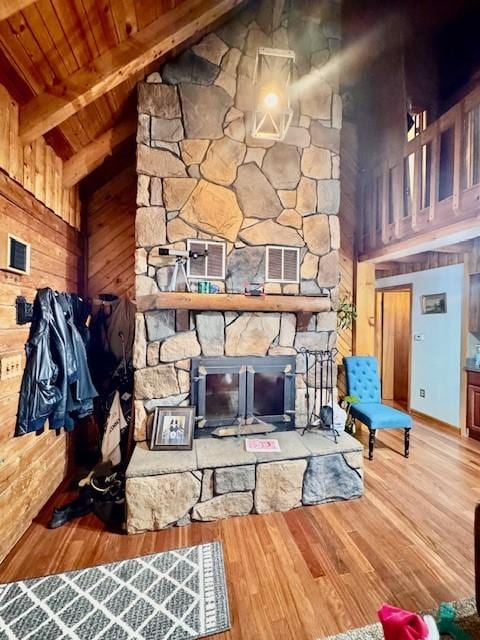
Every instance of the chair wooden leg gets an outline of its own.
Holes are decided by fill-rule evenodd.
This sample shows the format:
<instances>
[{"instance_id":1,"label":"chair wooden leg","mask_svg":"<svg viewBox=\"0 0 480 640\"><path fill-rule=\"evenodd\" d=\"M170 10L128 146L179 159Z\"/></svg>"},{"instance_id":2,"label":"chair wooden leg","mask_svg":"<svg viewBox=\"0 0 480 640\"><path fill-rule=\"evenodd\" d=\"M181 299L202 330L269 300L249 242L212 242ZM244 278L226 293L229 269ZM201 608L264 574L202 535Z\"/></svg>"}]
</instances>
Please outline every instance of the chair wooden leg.
<instances>
[{"instance_id":1,"label":"chair wooden leg","mask_svg":"<svg viewBox=\"0 0 480 640\"><path fill-rule=\"evenodd\" d=\"M409 457L410 439L410 430L411 429L407 428L403 431L405 431L404 437L405 457L407 458Z\"/></svg>"},{"instance_id":2,"label":"chair wooden leg","mask_svg":"<svg viewBox=\"0 0 480 640\"><path fill-rule=\"evenodd\" d=\"M373 454L375 442L376 430L374 429L369 429L369 452L368 456L369 460L373 460Z\"/></svg>"}]
</instances>

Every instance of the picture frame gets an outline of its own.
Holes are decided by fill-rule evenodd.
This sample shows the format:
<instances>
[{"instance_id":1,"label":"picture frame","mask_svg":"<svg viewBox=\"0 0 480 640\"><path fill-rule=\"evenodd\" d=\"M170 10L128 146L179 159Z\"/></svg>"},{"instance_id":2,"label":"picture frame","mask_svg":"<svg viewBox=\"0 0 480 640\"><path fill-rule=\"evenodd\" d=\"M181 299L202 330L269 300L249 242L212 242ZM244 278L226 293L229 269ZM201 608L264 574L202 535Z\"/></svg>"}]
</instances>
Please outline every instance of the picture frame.
<instances>
[{"instance_id":1,"label":"picture frame","mask_svg":"<svg viewBox=\"0 0 480 640\"><path fill-rule=\"evenodd\" d=\"M155 407L150 435L149 444L149 448L154 451L177 450L191 450L193 446L193 441L195 417L195 407L191 406L183 407L160 407Z\"/></svg>"},{"instance_id":2,"label":"picture frame","mask_svg":"<svg viewBox=\"0 0 480 640\"><path fill-rule=\"evenodd\" d=\"M422 314L443 314L447 312L447 297L446 293L439 293L437 294L429 294L421 296L421 310Z\"/></svg>"}]
</instances>

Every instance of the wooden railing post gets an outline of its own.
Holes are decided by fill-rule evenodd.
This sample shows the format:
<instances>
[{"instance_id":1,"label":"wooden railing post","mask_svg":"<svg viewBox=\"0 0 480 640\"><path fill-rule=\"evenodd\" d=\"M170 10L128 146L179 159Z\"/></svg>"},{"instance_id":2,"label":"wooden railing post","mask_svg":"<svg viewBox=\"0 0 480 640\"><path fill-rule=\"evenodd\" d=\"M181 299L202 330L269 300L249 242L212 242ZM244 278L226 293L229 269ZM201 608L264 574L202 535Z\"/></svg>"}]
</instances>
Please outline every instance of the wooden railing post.
<instances>
[{"instance_id":1,"label":"wooden railing post","mask_svg":"<svg viewBox=\"0 0 480 640\"><path fill-rule=\"evenodd\" d=\"M400 237L400 226L404 208L404 195L405 183L404 185L405 162L403 157L401 156L397 173L397 178L394 180L397 190L396 198L394 206L394 231L396 239Z\"/></svg>"},{"instance_id":2,"label":"wooden railing post","mask_svg":"<svg viewBox=\"0 0 480 640\"><path fill-rule=\"evenodd\" d=\"M389 242L388 229L388 204L389 182L389 174L388 165L386 161L383 165L383 173L382 192L381 196L382 202L381 221L382 241L383 244L387 244Z\"/></svg>"},{"instance_id":3,"label":"wooden railing post","mask_svg":"<svg viewBox=\"0 0 480 640\"><path fill-rule=\"evenodd\" d=\"M421 188L420 189L421 182L421 164L422 160L421 155L421 151L420 138L417 136L414 153L414 176L412 192L412 205L411 226L414 231L417 227L417 218L420 208Z\"/></svg>"},{"instance_id":4,"label":"wooden railing post","mask_svg":"<svg viewBox=\"0 0 480 640\"><path fill-rule=\"evenodd\" d=\"M428 219L431 223L435 218L436 209L438 200L439 180L439 168L440 138L440 129L438 123L434 123L432 126L434 129L434 134L432 140L431 163L431 182L430 205L429 210Z\"/></svg>"}]
</instances>

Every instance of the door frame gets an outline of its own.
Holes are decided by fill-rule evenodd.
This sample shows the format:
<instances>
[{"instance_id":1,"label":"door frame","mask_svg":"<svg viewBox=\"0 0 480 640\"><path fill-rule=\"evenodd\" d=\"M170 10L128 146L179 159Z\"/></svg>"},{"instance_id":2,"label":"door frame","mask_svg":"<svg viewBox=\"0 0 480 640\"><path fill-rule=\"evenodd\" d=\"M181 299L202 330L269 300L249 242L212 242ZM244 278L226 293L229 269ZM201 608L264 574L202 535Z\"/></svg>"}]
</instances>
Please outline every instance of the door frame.
<instances>
[{"instance_id":1,"label":"door frame","mask_svg":"<svg viewBox=\"0 0 480 640\"><path fill-rule=\"evenodd\" d=\"M413 324L413 283L405 283L407 284L387 287L375 288L375 328L379 326L378 310L377 305L377 293L399 292L401 291L409 293L410 299L409 324L409 335L410 337L408 355L409 368L408 377L407 407L407 411L411 412L411 389L412 367L412 350L413 336L412 332ZM383 366L383 314L381 319L382 341L382 352L378 358L381 366ZM383 382L383 372L380 367L381 374L380 379L381 385ZM376 330L375 338L375 342L377 342L377 332Z\"/></svg>"}]
</instances>

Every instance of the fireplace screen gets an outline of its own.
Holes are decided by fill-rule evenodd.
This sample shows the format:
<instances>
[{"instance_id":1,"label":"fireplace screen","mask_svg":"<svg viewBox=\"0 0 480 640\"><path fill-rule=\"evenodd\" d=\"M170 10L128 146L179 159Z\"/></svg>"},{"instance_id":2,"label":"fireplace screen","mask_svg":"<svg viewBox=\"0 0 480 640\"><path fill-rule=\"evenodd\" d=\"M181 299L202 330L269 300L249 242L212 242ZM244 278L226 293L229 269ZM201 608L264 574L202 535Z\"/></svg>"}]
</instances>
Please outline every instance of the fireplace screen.
<instances>
[{"instance_id":1,"label":"fireplace screen","mask_svg":"<svg viewBox=\"0 0 480 640\"><path fill-rule=\"evenodd\" d=\"M240 393L239 391L240 373L209 373L205 379L205 402L206 412L210 419L231 419L235 418L239 415L240 407Z\"/></svg>"},{"instance_id":2,"label":"fireplace screen","mask_svg":"<svg viewBox=\"0 0 480 640\"><path fill-rule=\"evenodd\" d=\"M192 360L191 392L193 402L197 408L198 427L215 427L235 424L270 423L288 423L294 427L295 399L295 357L287 356L267 356L265 357L243 357L197 358Z\"/></svg>"}]
</instances>

